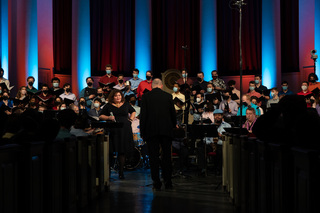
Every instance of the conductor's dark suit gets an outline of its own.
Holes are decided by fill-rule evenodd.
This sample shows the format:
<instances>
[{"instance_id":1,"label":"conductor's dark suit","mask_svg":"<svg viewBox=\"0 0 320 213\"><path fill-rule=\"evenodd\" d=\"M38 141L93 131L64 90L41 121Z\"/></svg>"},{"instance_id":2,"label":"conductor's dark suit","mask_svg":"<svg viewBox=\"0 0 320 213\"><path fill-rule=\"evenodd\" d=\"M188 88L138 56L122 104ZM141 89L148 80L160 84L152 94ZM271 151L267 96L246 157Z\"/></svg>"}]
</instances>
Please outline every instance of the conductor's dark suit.
<instances>
[{"instance_id":1,"label":"conductor's dark suit","mask_svg":"<svg viewBox=\"0 0 320 213\"><path fill-rule=\"evenodd\" d=\"M147 93L142 96L141 106L140 121L140 132L142 137L147 143L149 151L151 171L152 180L154 181L154 187L161 187L161 184L159 176L159 168L160 164L159 155L159 150L160 144L162 149L162 156L161 165L163 173L163 177L165 182L170 185L171 183L172 164L171 163L171 146L173 135L173 130L176 125L176 116L173 102L172 95L165 92L159 88L154 88L153 90Z\"/></svg>"}]
</instances>

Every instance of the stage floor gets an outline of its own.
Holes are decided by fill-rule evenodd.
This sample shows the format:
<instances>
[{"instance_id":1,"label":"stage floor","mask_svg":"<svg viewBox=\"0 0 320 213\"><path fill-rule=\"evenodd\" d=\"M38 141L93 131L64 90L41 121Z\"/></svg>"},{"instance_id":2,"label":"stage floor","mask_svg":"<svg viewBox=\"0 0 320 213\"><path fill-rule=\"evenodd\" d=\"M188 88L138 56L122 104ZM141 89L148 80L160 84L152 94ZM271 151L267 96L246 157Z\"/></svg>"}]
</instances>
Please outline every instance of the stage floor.
<instances>
[{"instance_id":1,"label":"stage floor","mask_svg":"<svg viewBox=\"0 0 320 213\"><path fill-rule=\"evenodd\" d=\"M159 212L163 213L180 212L198 212L204 213L208 212L213 213L229 213L233 212L233 207L228 195L222 191L220 186L216 191L215 189L221 180L221 176L216 176L208 172L208 177L198 177L195 171L191 170L184 173L191 176L189 178L177 177L173 178L174 190L165 190L163 185L162 191L158 191L154 192L152 189L152 183L149 169L139 169L141 168L131 171L125 171L125 180L119 180L117 173L112 170L111 177L111 183L110 190L100 199L98 201L82 211L87 213L103 213L110 212L114 213L139 212Z\"/></svg>"}]
</instances>

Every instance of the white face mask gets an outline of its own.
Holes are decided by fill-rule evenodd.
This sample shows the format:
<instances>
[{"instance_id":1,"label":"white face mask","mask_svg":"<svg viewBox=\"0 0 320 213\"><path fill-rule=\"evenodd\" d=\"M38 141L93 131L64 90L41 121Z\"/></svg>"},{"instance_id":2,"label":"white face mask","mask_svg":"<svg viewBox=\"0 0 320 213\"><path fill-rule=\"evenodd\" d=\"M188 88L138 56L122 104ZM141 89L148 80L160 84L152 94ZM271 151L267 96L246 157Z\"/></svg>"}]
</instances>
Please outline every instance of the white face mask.
<instances>
[{"instance_id":1,"label":"white face mask","mask_svg":"<svg viewBox=\"0 0 320 213\"><path fill-rule=\"evenodd\" d=\"M60 110L65 110L67 108L65 107L61 107Z\"/></svg>"},{"instance_id":2,"label":"white face mask","mask_svg":"<svg viewBox=\"0 0 320 213\"><path fill-rule=\"evenodd\" d=\"M307 90L307 86L304 85L300 87L303 89L301 90L306 91Z\"/></svg>"},{"instance_id":3,"label":"white face mask","mask_svg":"<svg viewBox=\"0 0 320 213\"><path fill-rule=\"evenodd\" d=\"M100 106L100 104L98 103L94 103L94 107L97 108L101 107Z\"/></svg>"},{"instance_id":4,"label":"white face mask","mask_svg":"<svg viewBox=\"0 0 320 213\"><path fill-rule=\"evenodd\" d=\"M199 104L201 100L201 98L196 98L196 100Z\"/></svg>"},{"instance_id":5,"label":"white face mask","mask_svg":"<svg viewBox=\"0 0 320 213\"><path fill-rule=\"evenodd\" d=\"M53 87L57 88L58 86L59 88L59 83L53 83Z\"/></svg>"}]
</instances>

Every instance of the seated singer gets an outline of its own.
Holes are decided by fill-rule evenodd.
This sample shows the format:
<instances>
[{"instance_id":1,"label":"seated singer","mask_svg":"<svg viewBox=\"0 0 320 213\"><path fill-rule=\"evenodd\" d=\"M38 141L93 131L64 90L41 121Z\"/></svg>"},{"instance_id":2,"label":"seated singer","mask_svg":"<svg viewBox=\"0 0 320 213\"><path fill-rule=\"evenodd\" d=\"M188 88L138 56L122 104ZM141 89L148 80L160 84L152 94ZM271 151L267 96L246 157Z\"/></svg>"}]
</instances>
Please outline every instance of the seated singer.
<instances>
[{"instance_id":1,"label":"seated singer","mask_svg":"<svg viewBox=\"0 0 320 213\"><path fill-rule=\"evenodd\" d=\"M129 152L133 147L134 143L133 142L131 123L135 117L135 111L129 103L125 101L124 95L121 91L117 90L112 90L108 98L108 102L101 112L99 119L102 120L107 120L119 123L123 123L123 127L119 128L115 128L111 129L110 136L110 150L118 153L119 169L119 178L124 179L123 171L125 162L125 154ZM130 114L130 117L127 115Z\"/></svg>"}]
</instances>

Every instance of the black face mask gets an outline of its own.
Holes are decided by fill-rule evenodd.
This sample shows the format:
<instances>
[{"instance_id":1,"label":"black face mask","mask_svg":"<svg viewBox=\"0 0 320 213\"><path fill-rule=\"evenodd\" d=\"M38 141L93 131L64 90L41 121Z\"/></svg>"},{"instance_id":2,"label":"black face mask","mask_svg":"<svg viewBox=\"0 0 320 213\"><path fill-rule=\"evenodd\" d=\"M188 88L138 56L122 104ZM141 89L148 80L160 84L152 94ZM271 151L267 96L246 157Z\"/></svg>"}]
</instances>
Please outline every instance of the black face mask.
<instances>
[{"instance_id":1,"label":"black face mask","mask_svg":"<svg viewBox=\"0 0 320 213\"><path fill-rule=\"evenodd\" d=\"M316 81L314 79L309 81L312 83L315 83Z\"/></svg>"},{"instance_id":2,"label":"black face mask","mask_svg":"<svg viewBox=\"0 0 320 213\"><path fill-rule=\"evenodd\" d=\"M32 82L28 82L29 87L30 86L33 86L34 83Z\"/></svg>"},{"instance_id":3,"label":"black face mask","mask_svg":"<svg viewBox=\"0 0 320 213\"><path fill-rule=\"evenodd\" d=\"M224 100L228 100L230 96L225 96L224 94L223 98Z\"/></svg>"},{"instance_id":4,"label":"black face mask","mask_svg":"<svg viewBox=\"0 0 320 213\"><path fill-rule=\"evenodd\" d=\"M0 75L0 78L4 77L3 76L2 72Z\"/></svg>"},{"instance_id":5,"label":"black face mask","mask_svg":"<svg viewBox=\"0 0 320 213\"><path fill-rule=\"evenodd\" d=\"M97 93L97 96L101 97L103 94L104 93Z\"/></svg>"},{"instance_id":6,"label":"black face mask","mask_svg":"<svg viewBox=\"0 0 320 213\"><path fill-rule=\"evenodd\" d=\"M230 90L234 90L234 87L230 87L229 86Z\"/></svg>"},{"instance_id":7,"label":"black face mask","mask_svg":"<svg viewBox=\"0 0 320 213\"><path fill-rule=\"evenodd\" d=\"M119 83L122 84L123 82L123 80L119 80Z\"/></svg>"},{"instance_id":8,"label":"black face mask","mask_svg":"<svg viewBox=\"0 0 320 213\"><path fill-rule=\"evenodd\" d=\"M243 102L243 104L242 102L243 106L247 107L248 106L247 102Z\"/></svg>"},{"instance_id":9,"label":"black face mask","mask_svg":"<svg viewBox=\"0 0 320 213\"><path fill-rule=\"evenodd\" d=\"M44 94L48 94L48 90L44 90L43 93Z\"/></svg>"},{"instance_id":10,"label":"black face mask","mask_svg":"<svg viewBox=\"0 0 320 213\"><path fill-rule=\"evenodd\" d=\"M212 76L213 80L216 80L217 78L217 76Z\"/></svg>"},{"instance_id":11,"label":"black face mask","mask_svg":"<svg viewBox=\"0 0 320 213\"><path fill-rule=\"evenodd\" d=\"M59 101L55 101L55 105L57 106L61 104L61 102Z\"/></svg>"},{"instance_id":12,"label":"black face mask","mask_svg":"<svg viewBox=\"0 0 320 213\"><path fill-rule=\"evenodd\" d=\"M131 101L129 102L133 105L135 105L136 101Z\"/></svg>"},{"instance_id":13,"label":"black face mask","mask_svg":"<svg viewBox=\"0 0 320 213\"><path fill-rule=\"evenodd\" d=\"M200 82L203 80L199 77L197 77L197 81Z\"/></svg>"},{"instance_id":14,"label":"black face mask","mask_svg":"<svg viewBox=\"0 0 320 213\"><path fill-rule=\"evenodd\" d=\"M93 84L94 83L90 82L86 84L89 86L89 87L93 85Z\"/></svg>"},{"instance_id":15,"label":"black face mask","mask_svg":"<svg viewBox=\"0 0 320 213\"><path fill-rule=\"evenodd\" d=\"M66 91L68 93L72 90L69 88L67 88Z\"/></svg>"},{"instance_id":16,"label":"black face mask","mask_svg":"<svg viewBox=\"0 0 320 213\"><path fill-rule=\"evenodd\" d=\"M148 80L151 80L151 76L146 76L147 81Z\"/></svg>"},{"instance_id":17,"label":"black face mask","mask_svg":"<svg viewBox=\"0 0 320 213\"><path fill-rule=\"evenodd\" d=\"M8 100L10 98L7 96L3 96L3 100Z\"/></svg>"},{"instance_id":18,"label":"black face mask","mask_svg":"<svg viewBox=\"0 0 320 213\"><path fill-rule=\"evenodd\" d=\"M35 106L37 104L34 102L30 102L29 105L31 106Z\"/></svg>"},{"instance_id":19,"label":"black face mask","mask_svg":"<svg viewBox=\"0 0 320 213\"><path fill-rule=\"evenodd\" d=\"M84 103L86 102L82 101L81 100L80 105L84 105L83 106L86 104Z\"/></svg>"}]
</instances>

